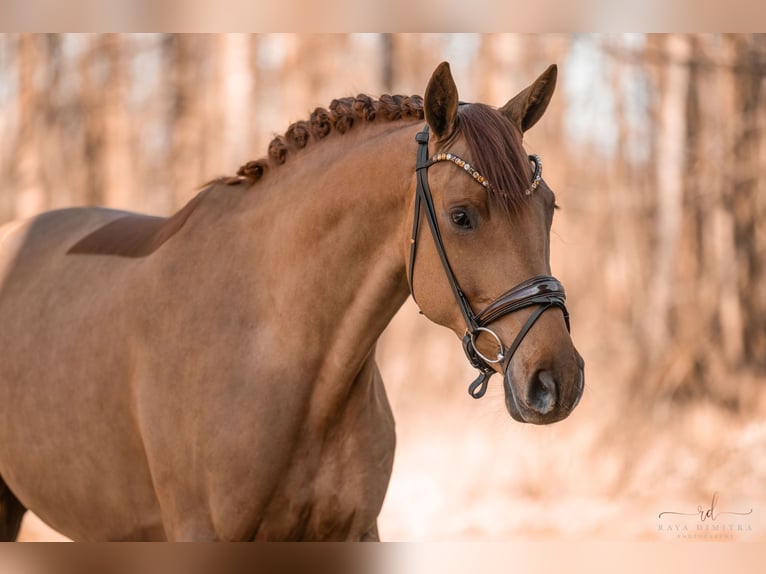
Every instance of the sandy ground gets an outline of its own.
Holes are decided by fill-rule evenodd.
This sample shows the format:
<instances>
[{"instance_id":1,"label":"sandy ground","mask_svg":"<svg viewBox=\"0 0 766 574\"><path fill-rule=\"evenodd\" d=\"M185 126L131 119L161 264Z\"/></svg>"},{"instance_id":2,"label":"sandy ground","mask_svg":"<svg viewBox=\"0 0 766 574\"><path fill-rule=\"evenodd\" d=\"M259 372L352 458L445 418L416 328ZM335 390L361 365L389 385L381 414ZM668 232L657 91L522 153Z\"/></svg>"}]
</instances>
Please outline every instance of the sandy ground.
<instances>
[{"instance_id":1,"label":"sandy ground","mask_svg":"<svg viewBox=\"0 0 766 574\"><path fill-rule=\"evenodd\" d=\"M619 357L601 351L585 336L580 349L587 361L586 390L581 404L567 420L547 428L515 423L505 412L499 382L494 380L486 397L476 402L465 392L473 373L464 362L458 342L452 334L430 324L408 304L381 341L378 356L397 421L398 444L392 480L379 521L381 538L394 541L612 540L713 541L766 541L766 396L750 405L747 413L734 413L704 401L676 404L626 401ZM20 540L63 540L31 514L23 524ZM663 512L693 513L709 509L715 492L719 495L710 517L659 514ZM724 513L753 511L746 515Z\"/></svg>"}]
</instances>

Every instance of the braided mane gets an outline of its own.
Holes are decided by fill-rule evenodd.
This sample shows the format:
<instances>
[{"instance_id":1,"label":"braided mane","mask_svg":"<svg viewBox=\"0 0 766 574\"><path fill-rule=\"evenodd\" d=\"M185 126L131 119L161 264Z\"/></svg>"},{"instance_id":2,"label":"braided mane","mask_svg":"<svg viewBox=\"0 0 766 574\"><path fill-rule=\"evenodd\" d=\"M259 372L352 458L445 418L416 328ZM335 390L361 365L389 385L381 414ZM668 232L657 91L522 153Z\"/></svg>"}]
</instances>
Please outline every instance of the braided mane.
<instances>
[{"instance_id":1,"label":"braided mane","mask_svg":"<svg viewBox=\"0 0 766 574\"><path fill-rule=\"evenodd\" d=\"M423 99L419 96L383 95L378 101L363 93L355 97L349 97L333 100L327 109L319 107L314 110L308 121L298 121L289 126L284 135L278 135L269 144L267 157L247 162L238 169L236 176L219 178L210 182L231 185L246 183L253 184L262 178L267 170L285 163L291 152L305 148L310 142L322 140L335 130L342 134L351 129L356 122L372 122L376 120L393 121L401 119L424 119ZM524 193L531 183L531 168L522 144L521 134L511 121L493 107L482 104L459 106L457 130L451 137L463 135L469 148L474 165L494 186L488 189L489 197L508 214L522 208L526 201Z\"/></svg>"},{"instance_id":2,"label":"braided mane","mask_svg":"<svg viewBox=\"0 0 766 574\"><path fill-rule=\"evenodd\" d=\"M278 135L268 144L268 157L248 162L239 168L236 177L222 178L223 183L233 185L246 181L253 184L263 177L267 169L283 164L288 158L290 151L304 149L310 142L323 139L334 130L342 134L347 132L357 121L371 122L379 118L389 121L393 121L405 118L424 119L423 100L421 96L383 95L378 101L363 93L355 97L349 97L333 100L328 109L319 107L314 110L308 121L299 121L290 125L284 135Z\"/></svg>"}]
</instances>

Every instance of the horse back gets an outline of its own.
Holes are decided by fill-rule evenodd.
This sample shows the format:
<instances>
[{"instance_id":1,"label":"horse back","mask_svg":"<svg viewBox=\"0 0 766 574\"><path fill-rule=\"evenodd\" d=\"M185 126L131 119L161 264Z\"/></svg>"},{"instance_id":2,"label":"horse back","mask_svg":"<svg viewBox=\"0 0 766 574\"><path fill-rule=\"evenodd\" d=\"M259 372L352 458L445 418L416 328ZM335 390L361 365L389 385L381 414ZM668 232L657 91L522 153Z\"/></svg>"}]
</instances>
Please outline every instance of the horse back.
<instances>
[{"instance_id":1,"label":"horse back","mask_svg":"<svg viewBox=\"0 0 766 574\"><path fill-rule=\"evenodd\" d=\"M27 219L13 221L0 226L0 285L14 270L28 261L29 257L49 258L64 254L74 245L94 231L108 225L114 221L136 215L129 212L102 208L67 208L43 213Z\"/></svg>"}]
</instances>

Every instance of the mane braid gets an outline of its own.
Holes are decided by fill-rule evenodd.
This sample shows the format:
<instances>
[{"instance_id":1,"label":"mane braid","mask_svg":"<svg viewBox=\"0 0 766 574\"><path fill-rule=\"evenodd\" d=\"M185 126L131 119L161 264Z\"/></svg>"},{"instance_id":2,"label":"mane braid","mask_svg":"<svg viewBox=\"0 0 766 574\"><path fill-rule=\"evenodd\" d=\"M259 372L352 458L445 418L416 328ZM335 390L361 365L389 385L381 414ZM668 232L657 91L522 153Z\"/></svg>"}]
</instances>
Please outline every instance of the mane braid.
<instances>
[{"instance_id":1,"label":"mane braid","mask_svg":"<svg viewBox=\"0 0 766 574\"><path fill-rule=\"evenodd\" d=\"M531 183L531 167L527 156L522 146L521 135L513 123L495 109L483 104L473 104L458 107L458 131L463 135L469 150L472 164L493 186L488 191L492 200L508 214L518 212L526 202L525 191Z\"/></svg>"},{"instance_id":2,"label":"mane braid","mask_svg":"<svg viewBox=\"0 0 766 574\"><path fill-rule=\"evenodd\" d=\"M323 139L334 131L343 134L350 130L356 122L371 122L376 120L395 121L402 119L424 119L423 100L421 96L383 95L378 101L363 93L355 97L348 97L334 100L329 104L329 109L317 108L311 113L308 121L299 121L290 125L283 136L278 135L269 144L267 157L248 162L239 168L235 177L225 177L213 181L231 185L236 185L244 182L255 183L263 177L267 170L282 164L288 160L291 151L303 149L311 142Z\"/></svg>"}]
</instances>

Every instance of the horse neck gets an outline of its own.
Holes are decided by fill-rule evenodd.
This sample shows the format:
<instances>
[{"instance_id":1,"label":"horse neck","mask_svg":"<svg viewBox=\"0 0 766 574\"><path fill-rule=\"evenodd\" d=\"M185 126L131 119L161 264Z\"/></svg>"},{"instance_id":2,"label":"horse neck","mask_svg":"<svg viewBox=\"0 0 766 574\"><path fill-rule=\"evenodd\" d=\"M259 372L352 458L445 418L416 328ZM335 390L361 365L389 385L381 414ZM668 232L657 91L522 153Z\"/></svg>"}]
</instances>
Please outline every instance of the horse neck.
<instances>
[{"instance_id":1,"label":"horse neck","mask_svg":"<svg viewBox=\"0 0 766 574\"><path fill-rule=\"evenodd\" d=\"M409 294L405 274L404 237L414 189L415 133L420 125L401 122L396 124L368 125L343 135L335 134L302 150L242 194L232 215L236 222L209 255L215 259L238 251L252 277L252 302L243 302L243 306L252 305L255 318L269 317L271 344L306 369L319 384L353 379L369 356L380 334ZM226 188L217 193L231 193Z\"/></svg>"}]
</instances>

